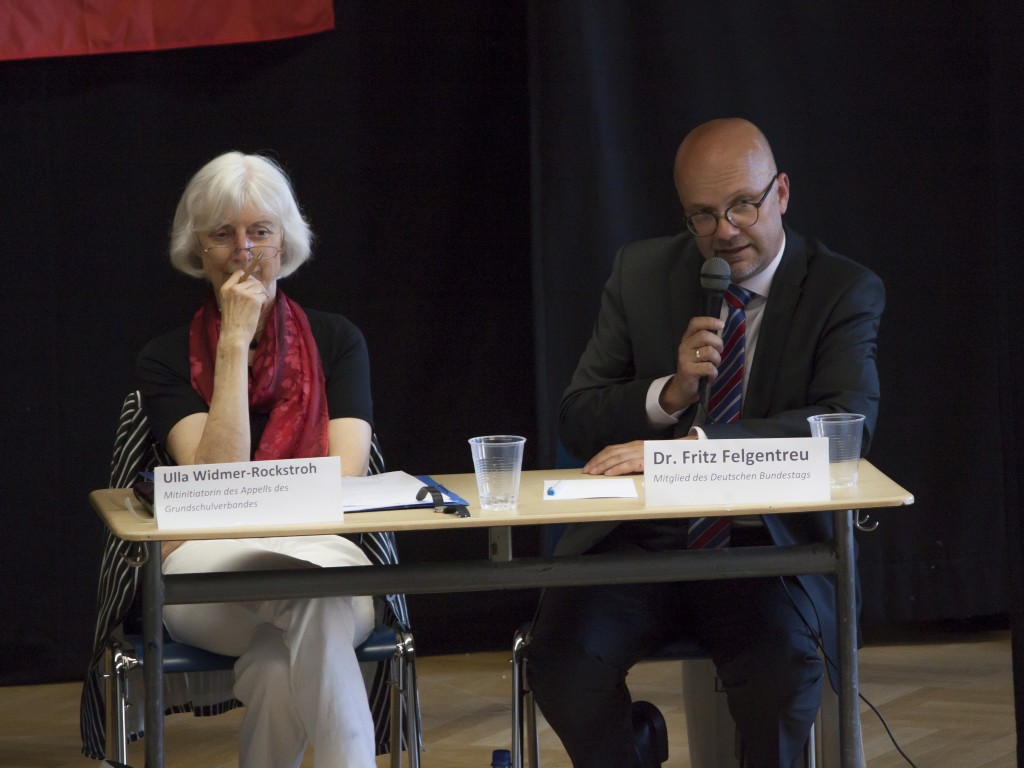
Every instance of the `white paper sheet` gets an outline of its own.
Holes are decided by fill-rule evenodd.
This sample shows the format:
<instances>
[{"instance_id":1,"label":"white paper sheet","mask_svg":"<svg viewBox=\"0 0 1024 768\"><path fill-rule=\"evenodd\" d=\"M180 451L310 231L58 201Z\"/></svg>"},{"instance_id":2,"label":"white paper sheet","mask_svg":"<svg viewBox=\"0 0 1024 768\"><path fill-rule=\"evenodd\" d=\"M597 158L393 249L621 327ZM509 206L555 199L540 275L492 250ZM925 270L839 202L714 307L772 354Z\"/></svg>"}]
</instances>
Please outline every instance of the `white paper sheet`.
<instances>
[{"instance_id":1,"label":"white paper sheet","mask_svg":"<svg viewBox=\"0 0 1024 768\"><path fill-rule=\"evenodd\" d=\"M393 471L380 474L361 477L343 477L341 494L345 512L411 506L429 506L430 498L417 501L416 494L425 485L421 480L402 471ZM463 503L443 493L445 503Z\"/></svg>"},{"instance_id":2,"label":"white paper sheet","mask_svg":"<svg viewBox=\"0 0 1024 768\"><path fill-rule=\"evenodd\" d=\"M549 501L596 498L637 498L638 494L633 477L625 478L601 478L553 481L549 480L544 480L544 492L543 499Z\"/></svg>"}]
</instances>

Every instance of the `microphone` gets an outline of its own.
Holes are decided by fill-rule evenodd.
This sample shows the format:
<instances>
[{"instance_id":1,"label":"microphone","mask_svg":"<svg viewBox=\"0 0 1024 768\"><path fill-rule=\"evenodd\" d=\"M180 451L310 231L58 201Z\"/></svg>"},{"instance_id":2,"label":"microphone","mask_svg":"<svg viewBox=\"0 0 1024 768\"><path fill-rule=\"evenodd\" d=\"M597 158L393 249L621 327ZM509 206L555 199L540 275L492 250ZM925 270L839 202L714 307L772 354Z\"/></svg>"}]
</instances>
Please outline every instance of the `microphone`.
<instances>
[{"instance_id":1,"label":"microphone","mask_svg":"<svg viewBox=\"0 0 1024 768\"><path fill-rule=\"evenodd\" d=\"M720 314L725 292L731 281L731 270L727 261L719 257L714 257L705 261L701 268L700 283L704 295L703 310L703 315L717 318Z\"/></svg>"},{"instance_id":2,"label":"microphone","mask_svg":"<svg viewBox=\"0 0 1024 768\"><path fill-rule=\"evenodd\" d=\"M706 260L701 267L700 281L703 294L703 315L718 318L720 314L725 292L731 281L731 269L727 261L719 257L714 257ZM698 384L699 401L706 406L707 377L701 377Z\"/></svg>"}]
</instances>

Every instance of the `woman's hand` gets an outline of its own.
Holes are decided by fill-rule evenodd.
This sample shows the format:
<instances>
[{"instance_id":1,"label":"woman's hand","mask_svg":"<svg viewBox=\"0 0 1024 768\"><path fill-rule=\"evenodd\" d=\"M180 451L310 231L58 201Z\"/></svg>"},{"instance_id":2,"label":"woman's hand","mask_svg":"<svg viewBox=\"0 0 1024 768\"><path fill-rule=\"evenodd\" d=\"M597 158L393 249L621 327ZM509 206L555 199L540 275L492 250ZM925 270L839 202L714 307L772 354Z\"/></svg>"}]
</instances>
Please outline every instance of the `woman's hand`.
<instances>
[{"instance_id":1,"label":"woman's hand","mask_svg":"<svg viewBox=\"0 0 1024 768\"><path fill-rule=\"evenodd\" d=\"M219 291L219 304L221 315L220 343L227 343L247 348L255 337L260 324L260 318L269 304L270 299L266 286L256 278L250 275L243 280L243 270L238 270L224 282Z\"/></svg>"},{"instance_id":2,"label":"woman's hand","mask_svg":"<svg viewBox=\"0 0 1024 768\"><path fill-rule=\"evenodd\" d=\"M216 354L213 393L208 413L193 413L175 424L168 434L167 447L177 464L201 464L248 461L251 449L248 395L250 345L260 326L261 313L269 307L270 298L266 286L253 276L242 280L243 270L236 270L221 286L217 293L221 317L221 327Z\"/></svg>"}]
</instances>

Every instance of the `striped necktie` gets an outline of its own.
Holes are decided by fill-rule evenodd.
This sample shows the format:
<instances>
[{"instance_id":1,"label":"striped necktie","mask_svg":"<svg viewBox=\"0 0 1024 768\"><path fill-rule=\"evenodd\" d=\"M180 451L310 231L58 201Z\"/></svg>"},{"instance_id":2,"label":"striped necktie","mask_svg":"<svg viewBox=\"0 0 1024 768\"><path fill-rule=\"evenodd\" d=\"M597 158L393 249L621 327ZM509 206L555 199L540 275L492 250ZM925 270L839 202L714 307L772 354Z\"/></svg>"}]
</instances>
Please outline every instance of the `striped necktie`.
<instances>
[{"instance_id":1,"label":"striped necktie","mask_svg":"<svg viewBox=\"0 0 1024 768\"><path fill-rule=\"evenodd\" d=\"M713 423L728 423L739 419L742 401L742 389L745 360L745 307L752 295L748 290L730 284L724 296L729 308L723 335L722 363L718 370L718 376L709 388L708 415Z\"/></svg>"},{"instance_id":2,"label":"striped necktie","mask_svg":"<svg viewBox=\"0 0 1024 768\"><path fill-rule=\"evenodd\" d=\"M745 360L745 306L754 294L731 283L724 295L729 309L722 337L724 342L721 365L718 370L718 376L710 387L707 406L709 422L726 423L738 420L741 412L743 379ZM729 545L731 519L727 517L694 518L690 523L686 543L689 549L710 548L723 548Z\"/></svg>"}]
</instances>

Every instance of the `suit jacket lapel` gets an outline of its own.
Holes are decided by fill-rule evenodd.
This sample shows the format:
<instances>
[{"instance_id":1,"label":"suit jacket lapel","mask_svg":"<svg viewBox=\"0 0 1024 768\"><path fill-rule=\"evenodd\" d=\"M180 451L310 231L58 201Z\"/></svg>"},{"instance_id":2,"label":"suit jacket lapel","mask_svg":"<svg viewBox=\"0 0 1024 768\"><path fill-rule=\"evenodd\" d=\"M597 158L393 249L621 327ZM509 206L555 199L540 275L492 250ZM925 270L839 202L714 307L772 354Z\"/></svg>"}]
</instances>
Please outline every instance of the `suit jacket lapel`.
<instances>
[{"instance_id":1,"label":"suit jacket lapel","mask_svg":"<svg viewBox=\"0 0 1024 768\"><path fill-rule=\"evenodd\" d=\"M786 228L786 245L781 262L772 281L771 290L760 329L755 356L742 409L742 415L746 418L760 418L766 416L771 403L772 389L778 367L782 362L787 341L787 328L791 321L800 297L807 268L807 249L804 239Z\"/></svg>"},{"instance_id":2,"label":"suit jacket lapel","mask_svg":"<svg viewBox=\"0 0 1024 768\"><path fill-rule=\"evenodd\" d=\"M703 302L700 281L700 266L703 260L692 239L687 237L688 241L679 259L669 274L669 285L672 304L671 309L674 342L673 351L673 359L675 359L675 352L691 318L701 313ZM659 288L654 287L655 294Z\"/></svg>"}]
</instances>

